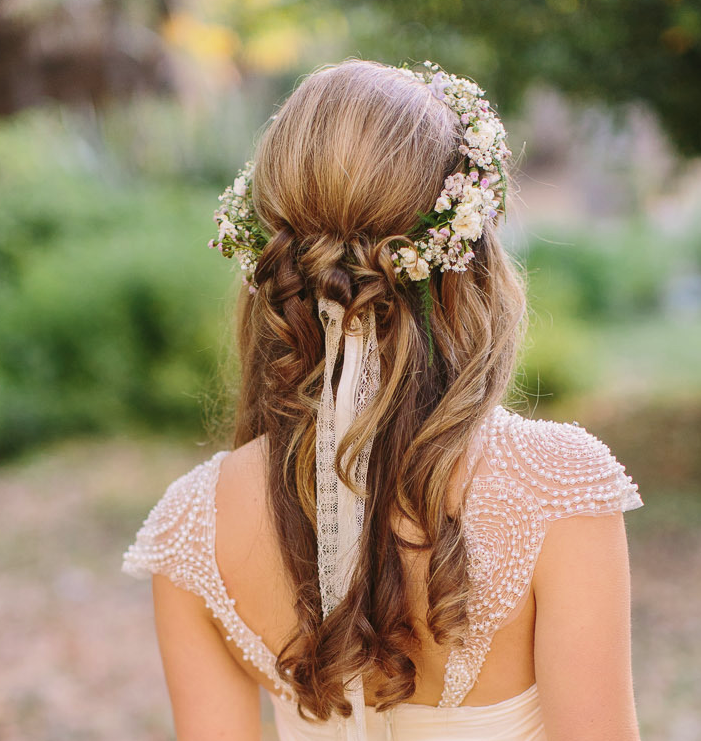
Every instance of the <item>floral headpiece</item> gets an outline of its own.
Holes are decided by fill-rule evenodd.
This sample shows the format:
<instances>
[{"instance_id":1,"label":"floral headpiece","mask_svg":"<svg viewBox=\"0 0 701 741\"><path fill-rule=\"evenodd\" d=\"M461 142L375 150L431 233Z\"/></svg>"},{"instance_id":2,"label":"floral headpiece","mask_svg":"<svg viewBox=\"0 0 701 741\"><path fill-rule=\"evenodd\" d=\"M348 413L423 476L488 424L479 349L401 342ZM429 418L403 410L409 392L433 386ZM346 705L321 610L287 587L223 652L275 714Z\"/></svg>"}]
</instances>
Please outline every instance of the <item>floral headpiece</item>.
<instances>
[{"instance_id":1,"label":"floral headpiece","mask_svg":"<svg viewBox=\"0 0 701 741\"><path fill-rule=\"evenodd\" d=\"M463 141L458 150L466 159L465 171L448 176L431 213L418 215L426 230L411 246L403 247L392 254L396 275L406 274L411 281L426 280L433 268L463 272L474 255L472 244L482 236L486 222L505 212L506 178L501 165L512 154L506 144L506 133L501 121L483 97L485 92L472 81L445 73L438 65L427 61L420 72L406 67L395 68L402 73L426 83L435 97L444 102L459 116L463 132ZM254 274L258 258L269 240L254 211L251 194L253 163L248 161L233 183L219 198L221 204L214 214L219 234L209 242L210 248L217 247L225 257L236 256L241 266L243 282L254 293L256 289Z\"/></svg>"}]
</instances>

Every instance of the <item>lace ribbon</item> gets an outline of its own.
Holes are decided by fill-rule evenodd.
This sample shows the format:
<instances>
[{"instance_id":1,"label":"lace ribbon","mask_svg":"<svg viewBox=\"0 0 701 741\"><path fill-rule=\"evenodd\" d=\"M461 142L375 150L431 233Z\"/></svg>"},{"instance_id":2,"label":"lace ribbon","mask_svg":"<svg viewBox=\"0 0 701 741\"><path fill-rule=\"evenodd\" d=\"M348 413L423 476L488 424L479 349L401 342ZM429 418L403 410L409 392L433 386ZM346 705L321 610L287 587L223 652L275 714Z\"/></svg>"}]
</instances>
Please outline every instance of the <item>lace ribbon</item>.
<instances>
[{"instance_id":1,"label":"lace ribbon","mask_svg":"<svg viewBox=\"0 0 701 741\"><path fill-rule=\"evenodd\" d=\"M318 299L319 315L325 330L325 363L324 380L316 426L316 457L318 568L323 617L327 617L346 595L358 559L360 538L364 517L364 498L357 495L341 482L334 465L338 441L342 439L351 423L375 397L380 385L380 366L373 307L360 319L354 316L349 333L343 333L342 326L345 309L337 302L323 297ZM366 738L364 693L362 677L344 677L353 711L347 730L348 741L362 741ZM374 437L374 430L357 459L352 472L352 480L361 490L365 490L368 464ZM343 367L334 404L332 379L342 334L344 336ZM345 456L341 464L348 462Z\"/></svg>"}]
</instances>

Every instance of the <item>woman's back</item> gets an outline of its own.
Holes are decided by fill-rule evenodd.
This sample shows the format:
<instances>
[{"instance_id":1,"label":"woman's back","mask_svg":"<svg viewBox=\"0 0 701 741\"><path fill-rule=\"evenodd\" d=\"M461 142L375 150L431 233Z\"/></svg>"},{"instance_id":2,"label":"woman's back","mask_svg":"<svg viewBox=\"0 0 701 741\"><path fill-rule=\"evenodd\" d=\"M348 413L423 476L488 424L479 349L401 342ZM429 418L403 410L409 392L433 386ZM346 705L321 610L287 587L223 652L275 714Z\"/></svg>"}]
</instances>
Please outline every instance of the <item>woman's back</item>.
<instances>
[{"instance_id":1,"label":"woman's back","mask_svg":"<svg viewBox=\"0 0 701 741\"><path fill-rule=\"evenodd\" d=\"M601 553L601 548L621 540L619 513L642 505L637 490L606 446L579 426L528 420L498 405L485 419L471 449L460 458L449 485L448 499L457 511L462 501L465 542L469 555L470 606L464 647L453 651L436 643L427 625L427 553L405 550L403 560L412 620L419 641L411 657L416 666L416 690L411 698L383 714L367 710L368 738L383 738L390 730L400 739L465 738L496 739L544 739L549 707L542 708L540 695L547 687L546 704L569 692L572 706L586 712L588 683L582 682L578 667L561 663L583 653L591 658L592 636L580 635L583 622L590 621L598 599L609 600L610 581L620 574L620 553ZM230 453L218 453L212 461L173 485L152 512L125 559L124 569L136 575L160 574L203 598L235 665L273 694L280 738L336 738L338 720L315 726L297 716L293 694L274 671L275 659L297 627L293 588L285 571L276 530L267 509L265 490L265 440L262 436ZM583 593L575 564L600 558L599 581ZM604 634L599 651L626 651L625 639ZM382 687L365 684L365 705L375 705ZM569 658L540 660L538 656L562 652L570 641ZM462 485L471 462L476 465L475 476L467 492ZM563 632L563 612L577 609L576 599L584 601ZM397 521L398 532L408 538L408 527ZM552 710L555 725L562 714L561 708ZM567 581L577 598L568 601ZM606 564L618 556L612 575ZM625 594L619 594L622 611L626 610ZM609 514L605 519L579 516ZM612 677L610 691L615 692L617 679Z\"/></svg>"}]
</instances>

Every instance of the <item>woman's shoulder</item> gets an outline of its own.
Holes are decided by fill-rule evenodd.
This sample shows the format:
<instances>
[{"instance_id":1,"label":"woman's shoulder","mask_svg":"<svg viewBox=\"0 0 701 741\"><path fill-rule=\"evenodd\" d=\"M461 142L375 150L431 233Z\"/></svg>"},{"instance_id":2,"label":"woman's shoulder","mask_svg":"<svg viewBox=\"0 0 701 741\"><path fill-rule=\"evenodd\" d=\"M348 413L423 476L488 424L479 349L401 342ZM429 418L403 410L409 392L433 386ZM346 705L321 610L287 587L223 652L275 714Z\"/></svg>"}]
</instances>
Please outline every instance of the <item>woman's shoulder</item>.
<instances>
[{"instance_id":1,"label":"woman's shoulder","mask_svg":"<svg viewBox=\"0 0 701 741\"><path fill-rule=\"evenodd\" d=\"M231 530L258 501L258 496L251 496L251 490L258 491L264 470L264 437L262 436L234 450L221 450L172 481L150 510L123 556L122 571L138 578L144 578L154 573L165 574L178 584L191 577L193 568L204 568L214 555L217 520L224 518Z\"/></svg>"},{"instance_id":2,"label":"woman's shoulder","mask_svg":"<svg viewBox=\"0 0 701 741\"><path fill-rule=\"evenodd\" d=\"M643 506L637 486L605 442L577 422L559 422L551 420L530 418L499 404L488 416L482 426L482 444L483 466L487 476L509 479L513 485L525 487L534 495L547 520L575 514L605 514L612 511L626 511Z\"/></svg>"},{"instance_id":3,"label":"woman's shoulder","mask_svg":"<svg viewBox=\"0 0 701 741\"><path fill-rule=\"evenodd\" d=\"M165 574L178 584L190 578L193 565L202 561L202 554L208 545L208 533L212 526L215 508L213 495L223 461L230 453L223 449L172 481L150 510L136 534L134 540L123 554L122 571L137 578L145 578L155 573Z\"/></svg>"}]
</instances>

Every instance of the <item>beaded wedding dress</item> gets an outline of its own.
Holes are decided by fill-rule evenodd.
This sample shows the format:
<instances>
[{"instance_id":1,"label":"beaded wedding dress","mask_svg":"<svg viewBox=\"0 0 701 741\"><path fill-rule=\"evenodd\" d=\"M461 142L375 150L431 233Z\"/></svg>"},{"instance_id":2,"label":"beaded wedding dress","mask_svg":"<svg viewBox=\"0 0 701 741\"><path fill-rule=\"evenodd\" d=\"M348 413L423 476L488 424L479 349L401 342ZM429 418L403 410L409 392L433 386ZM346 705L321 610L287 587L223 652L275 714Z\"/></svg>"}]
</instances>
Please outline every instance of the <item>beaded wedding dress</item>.
<instances>
[{"instance_id":1,"label":"beaded wedding dress","mask_svg":"<svg viewBox=\"0 0 701 741\"><path fill-rule=\"evenodd\" d=\"M535 564L551 523L561 518L580 515L599 516L644 506L635 484L604 443L577 424L528 419L499 405L490 412L481 426L475 457L483 456L489 472L475 477L465 497L464 534L469 556L470 603L464 646L451 652L445 668L443 693L438 707L404 703L382 713L365 708L368 740L437 741L468 739L476 741L546 741L536 684L514 697L488 706L461 706L462 701L475 683L495 633L516 613L529 591ZM278 693L271 695L280 741L344 739L344 719L311 724L298 716L293 691L275 671L275 655L237 614L235 595L228 594L215 560L215 490L225 450L172 483L151 511L123 558L122 571L142 579L154 572L168 576L176 585L200 595L248 661L270 679Z\"/></svg>"}]
</instances>

